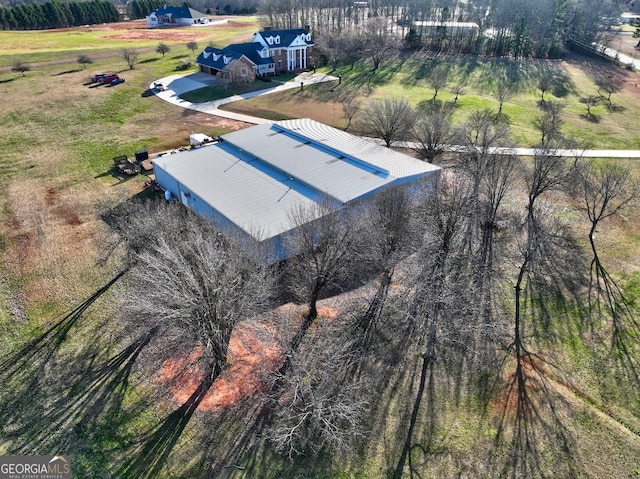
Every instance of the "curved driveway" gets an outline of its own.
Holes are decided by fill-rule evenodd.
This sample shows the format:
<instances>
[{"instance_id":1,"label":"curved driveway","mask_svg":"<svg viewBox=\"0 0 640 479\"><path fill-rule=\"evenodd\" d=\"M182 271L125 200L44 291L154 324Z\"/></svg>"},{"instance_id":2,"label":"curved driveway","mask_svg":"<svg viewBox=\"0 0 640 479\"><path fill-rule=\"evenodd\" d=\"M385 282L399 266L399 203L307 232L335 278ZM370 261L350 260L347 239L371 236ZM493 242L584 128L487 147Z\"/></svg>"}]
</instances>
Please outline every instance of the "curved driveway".
<instances>
[{"instance_id":1,"label":"curved driveway","mask_svg":"<svg viewBox=\"0 0 640 479\"><path fill-rule=\"evenodd\" d=\"M218 109L220 105L284 90L299 88L301 83L305 85L338 80L337 77L322 74L304 73L297 76L294 80L266 89L233 96L213 101L201 103L192 103L181 99L180 95L186 92L215 84L215 78L205 73L195 73L184 75L174 75L157 80L165 85L165 91L156 91L153 87L154 82L149 87L158 97L166 101L185 108L225 118L253 124L271 123L271 120L240 114Z\"/></svg>"}]
</instances>

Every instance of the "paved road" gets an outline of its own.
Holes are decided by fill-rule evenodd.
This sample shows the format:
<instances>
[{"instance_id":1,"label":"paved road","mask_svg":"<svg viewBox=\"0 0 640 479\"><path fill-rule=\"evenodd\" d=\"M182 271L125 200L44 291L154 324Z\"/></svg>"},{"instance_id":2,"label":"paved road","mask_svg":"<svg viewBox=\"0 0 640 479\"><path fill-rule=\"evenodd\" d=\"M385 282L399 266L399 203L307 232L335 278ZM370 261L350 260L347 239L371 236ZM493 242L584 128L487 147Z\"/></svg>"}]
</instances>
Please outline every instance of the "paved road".
<instances>
[{"instance_id":1,"label":"paved road","mask_svg":"<svg viewBox=\"0 0 640 479\"><path fill-rule=\"evenodd\" d=\"M300 87L301 81L306 85L316 83L332 81L338 81L337 77L322 74L304 73L298 76L294 80L266 89L204 103L192 103L178 98L182 93L214 84L216 80L210 75L203 73L193 73L168 76L158 80L164 84L166 90L161 92L154 90L152 82L149 87L159 98L182 107L224 118L240 121L252 124L271 123L271 120L236 113L219 109L220 105L271 93ZM617 158L640 159L640 150L559 150L555 153L565 156L577 156L596 158ZM507 154L515 154L521 156L532 156L536 153L534 148L498 148L493 149L496 153ZM395 142L394 146L410 148L415 148L415 144L408 142ZM447 149L454 151L460 147L453 145Z\"/></svg>"},{"instance_id":2,"label":"paved road","mask_svg":"<svg viewBox=\"0 0 640 479\"><path fill-rule=\"evenodd\" d=\"M174 75L157 80L165 85L166 91L157 92L153 87L153 82L149 87L159 98L182 107L201 112L225 118L253 124L271 123L271 120L240 114L219 109L223 104L290 89L300 88L301 81L304 85L332 81L338 81L337 77L322 74L304 73L297 76L294 80L266 89L233 96L209 102L195 104L178 98L182 93L215 84L215 78L205 73L194 73L185 75Z\"/></svg>"}]
</instances>

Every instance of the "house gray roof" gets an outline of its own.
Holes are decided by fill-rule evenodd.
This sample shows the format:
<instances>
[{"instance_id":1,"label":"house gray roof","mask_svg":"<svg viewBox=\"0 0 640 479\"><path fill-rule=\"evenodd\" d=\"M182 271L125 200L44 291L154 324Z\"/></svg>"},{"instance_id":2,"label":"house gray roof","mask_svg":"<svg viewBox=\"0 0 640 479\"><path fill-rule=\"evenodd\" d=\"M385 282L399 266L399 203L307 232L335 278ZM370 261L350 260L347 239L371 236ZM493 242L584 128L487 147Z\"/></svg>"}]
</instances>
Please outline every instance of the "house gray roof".
<instances>
[{"instance_id":1,"label":"house gray roof","mask_svg":"<svg viewBox=\"0 0 640 479\"><path fill-rule=\"evenodd\" d=\"M301 119L258 125L224 135L218 144L154 159L154 165L162 169L225 217L251 235L260 240L276 236L294 227L288 215L298 205L309 206L328 197L340 204L367 197L388 185L397 185L417 180L432 175L439 175L440 168L389 149L375 143L308 119Z\"/></svg>"}]
</instances>

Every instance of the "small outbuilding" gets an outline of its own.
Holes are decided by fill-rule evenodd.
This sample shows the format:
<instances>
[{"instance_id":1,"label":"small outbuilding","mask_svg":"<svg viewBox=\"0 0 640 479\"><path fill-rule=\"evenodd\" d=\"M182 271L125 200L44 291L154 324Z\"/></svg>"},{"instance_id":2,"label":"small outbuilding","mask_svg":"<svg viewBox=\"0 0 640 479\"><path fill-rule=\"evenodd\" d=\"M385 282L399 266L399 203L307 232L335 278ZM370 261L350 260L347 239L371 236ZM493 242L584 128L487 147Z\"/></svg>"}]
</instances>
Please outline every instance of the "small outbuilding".
<instances>
[{"instance_id":1,"label":"small outbuilding","mask_svg":"<svg viewBox=\"0 0 640 479\"><path fill-rule=\"evenodd\" d=\"M392 150L370 141L309 119L299 119L259 125L224 135L216 142L207 146L157 158L153 161L155 178L159 185L189 208L216 221L221 228L265 244L271 250L270 261L280 261L288 257L283 236L295 227L291 218L292 210L328 200L341 208L355 202L364 202L387 187L417 187L427 182L437 182L442 171L439 167Z\"/></svg>"}]
</instances>

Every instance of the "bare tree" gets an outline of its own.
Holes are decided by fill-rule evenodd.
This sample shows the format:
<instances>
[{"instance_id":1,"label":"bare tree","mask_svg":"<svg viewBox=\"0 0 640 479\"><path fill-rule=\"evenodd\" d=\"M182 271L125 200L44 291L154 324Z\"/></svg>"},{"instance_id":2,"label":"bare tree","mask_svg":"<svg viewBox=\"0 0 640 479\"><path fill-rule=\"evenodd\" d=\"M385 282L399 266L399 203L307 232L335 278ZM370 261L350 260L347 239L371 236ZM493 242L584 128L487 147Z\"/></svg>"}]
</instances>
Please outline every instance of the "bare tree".
<instances>
[{"instance_id":1,"label":"bare tree","mask_svg":"<svg viewBox=\"0 0 640 479\"><path fill-rule=\"evenodd\" d=\"M361 102L353 96L350 96L343 101L342 106L343 112L347 120L347 124L344 129L346 132L351 125L354 118L361 110Z\"/></svg>"},{"instance_id":2,"label":"bare tree","mask_svg":"<svg viewBox=\"0 0 640 479\"><path fill-rule=\"evenodd\" d=\"M598 93L602 95L601 91L605 93L609 108L613 107L612 106L611 96L616 93L622 90L623 82L619 78L611 76L600 75L596 78L595 82L598 88Z\"/></svg>"},{"instance_id":3,"label":"bare tree","mask_svg":"<svg viewBox=\"0 0 640 479\"><path fill-rule=\"evenodd\" d=\"M85 70L86 68L86 66L93 63L93 60L87 55L79 55L77 59L77 62L82 65Z\"/></svg>"},{"instance_id":4,"label":"bare tree","mask_svg":"<svg viewBox=\"0 0 640 479\"><path fill-rule=\"evenodd\" d=\"M201 358L207 378L214 380L226 366L229 341L234 327L239 321L248 320L265 308L271 295L273 282L267 270L256 263L233 243L227 240L213 224L178 205L151 209L153 221L143 223L154 228L144 236L148 241L143 248L131 251L134 258L122 296L123 301L122 318L138 326L146 324L161 331L176 351L181 347L190 351L197 346L201 351ZM135 217L117 217L116 222L135 222ZM118 228L120 233L134 230L127 226ZM139 244L134 236L132 244Z\"/></svg>"},{"instance_id":5,"label":"bare tree","mask_svg":"<svg viewBox=\"0 0 640 479\"><path fill-rule=\"evenodd\" d=\"M137 50L130 48L124 48L122 51L122 56L123 58L126 62L129 68L129 69L133 69L135 65L137 62L139 56L139 52Z\"/></svg>"},{"instance_id":6,"label":"bare tree","mask_svg":"<svg viewBox=\"0 0 640 479\"><path fill-rule=\"evenodd\" d=\"M367 23L364 33L364 50L367 56L371 59L373 72L377 71L384 63L394 57L399 51L400 42L393 34L389 33L388 26L388 20L383 18L371 18Z\"/></svg>"},{"instance_id":7,"label":"bare tree","mask_svg":"<svg viewBox=\"0 0 640 479\"><path fill-rule=\"evenodd\" d=\"M188 41L186 45L187 49L191 50L193 54L198 48L198 43L195 41Z\"/></svg>"},{"instance_id":8,"label":"bare tree","mask_svg":"<svg viewBox=\"0 0 640 479\"><path fill-rule=\"evenodd\" d=\"M31 67L29 65L22 62L17 62L12 66L11 70L14 72L21 73L23 77L24 75L25 77L25 73L31 70Z\"/></svg>"},{"instance_id":9,"label":"bare tree","mask_svg":"<svg viewBox=\"0 0 640 479\"><path fill-rule=\"evenodd\" d=\"M614 328L620 330L621 312L626 309L625 299L621 291L606 270L601 261L596 244L596 233L602 221L617 216L636 200L638 196L638 181L628 168L612 162L598 163L591 161L583 164L579 170L578 194L582 197L584 208L591 225L588 235L592 253L592 258L590 268L590 290L595 292L595 298L603 298L606 306L613 319Z\"/></svg>"},{"instance_id":10,"label":"bare tree","mask_svg":"<svg viewBox=\"0 0 640 479\"><path fill-rule=\"evenodd\" d=\"M564 102L552 101L545 102L543 112L535 118L534 117L533 123L536 129L540 132L541 136L540 144L544 145L561 139L562 135L560 129L563 123L561 117L561 113L565 106Z\"/></svg>"},{"instance_id":11,"label":"bare tree","mask_svg":"<svg viewBox=\"0 0 640 479\"><path fill-rule=\"evenodd\" d=\"M418 144L416 151L420 157L431 161L444 152L446 146L453 138L455 133L452 124L453 110L446 105L437 103L430 103L426 107L420 108L416 111L416 117L412 131L412 135L414 139Z\"/></svg>"},{"instance_id":12,"label":"bare tree","mask_svg":"<svg viewBox=\"0 0 640 479\"><path fill-rule=\"evenodd\" d=\"M365 209L363 236L367 238L362 249L363 256L360 260L371 267L378 275L378 287L367 309L359 318L357 322L356 345L365 349L369 345L378 320L384 307L396 267L400 261L418 249L421 242L421 234L417 219L417 206L428 193L437 190L437 185L430 183L423 185L423 192L414 187L411 193L405 188L389 188L377 194L374 201Z\"/></svg>"},{"instance_id":13,"label":"bare tree","mask_svg":"<svg viewBox=\"0 0 640 479\"><path fill-rule=\"evenodd\" d=\"M544 284L544 271L555 270L558 278L570 278L570 274L562 274L561 258L563 254L554 254L555 249L566 250L571 240L562 240L567 235L559 233L562 226L551 218L544 227L538 206L541 196L554 190L566 189L577 164L577 159L572 160L560 155L558 151L548 147L536 149L532 165L523 173L527 191L527 199L525 229L525 237L521 244L520 251L521 261L515 287L514 332L513 345L518 362L528 353L524 343L524 317L522 313L522 294L525 284L529 289ZM548 229L558 231L552 234L545 230ZM535 296L530 292L529 297Z\"/></svg>"},{"instance_id":14,"label":"bare tree","mask_svg":"<svg viewBox=\"0 0 640 479\"><path fill-rule=\"evenodd\" d=\"M344 56L344 45L343 41L346 34L340 32L330 31L326 28L317 36L315 41L319 52L323 52L332 68L332 73L336 70L340 61Z\"/></svg>"},{"instance_id":15,"label":"bare tree","mask_svg":"<svg viewBox=\"0 0 640 479\"><path fill-rule=\"evenodd\" d=\"M431 70L427 79L428 83L434 91L434 94L431 100L435 100L439 91L440 90L446 87L448 79L448 72L447 68L443 65L439 65Z\"/></svg>"},{"instance_id":16,"label":"bare tree","mask_svg":"<svg viewBox=\"0 0 640 479\"><path fill-rule=\"evenodd\" d=\"M493 95L499 103L498 115L501 115L504 103L509 101L515 94L515 90L514 85L508 82L504 81L499 81L495 88L493 89L492 93Z\"/></svg>"},{"instance_id":17,"label":"bare tree","mask_svg":"<svg viewBox=\"0 0 640 479\"><path fill-rule=\"evenodd\" d=\"M600 103L601 97L594 95L588 95L579 99L579 101L585 105L587 109L587 113L586 115L588 119L594 119L595 115L592 113L591 108L598 105Z\"/></svg>"},{"instance_id":18,"label":"bare tree","mask_svg":"<svg viewBox=\"0 0 640 479\"><path fill-rule=\"evenodd\" d=\"M163 42L162 42L158 44L156 48L156 52L162 54L163 58L167 52L168 53L171 49L169 45Z\"/></svg>"},{"instance_id":19,"label":"bare tree","mask_svg":"<svg viewBox=\"0 0 640 479\"><path fill-rule=\"evenodd\" d=\"M464 223L468 217L468 183L449 176L443 181L436 200L429 204L422 219L426 225L427 237L422 249L417 256L415 282L412 288L413 294L408 298L407 313L413 323L420 353L419 380L401 455L392 477L398 479L404 476L404 469L414 443L414 433L425 393L432 391L433 368L438 357L443 352L447 334L461 325L454 323L453 318L467 316L462 310L473 303L463 299L473 281L468 281L464 274L465 255L459 247L464 235ZM432 433L435 426L433 420L430 425ZM461 310L453 312L459 306ZM429 395L427 399L434 400Z\"/></svg>"},{"instance_id":20,"label":"bare tree","mask_svg":"<svg viewBox=\"0 0 640 479\"><path fill-rule=\"evenodd\" d=\"M317 303L322 293L330 286L335 286L351 269L358 239L356 218L351 212L340 207L328 199L309 207L299 206L290 212L291 222L295 227L285 240L290 257L287 263L287 274L290 288L294 295L308 303L309 311L298 336L293 342L294 351L318 315Z\"/></svg>"},{"instance_id":21,"label":"bare tree","mask_svg":"<svg viewBox=\"0 0 640 479\"><path fill-rule=\"evenodd\" d=\"M451 92L455 95L454 100L454 105L457 105L457 103L459 96L463 95L466 93L464 87L458 84L451 87Z\"/></svg>"},{"instance_id":22,"label":"bare tree","mask_svg":"<svg viewBox=\"0 0 640 479\"><path fill-rule=\"evenodd\" d=\"M495 116L489 109L472 113L466 122L457 129L457 136L463 145L461 153L451 162L456 174L467 181L469 186L468 197L469 218L465 223L467 231L464 236L467 240L461 245L468 256L473 259L474 282L478 296L475 300L485 323L491 315L493 282L498 280L494 249L496 236L499 230L499 224L503 202L507 193L514 184L515 173L520 161L515 155L496 153L493 149L497 146L507 146L511 143L509 127L495 120Z\"/></svg>"},{"instance_id":23,"label":"bare tree","mask_svg":"<svg viewBox=\"0 0 640 479\"><path fill-rule=\"evenodd\" d=\"M546 92L552 88L553 84L553 78L548 73L543 73L540 77L537 82L537 86L541 93L541 103L544 104L546 99L544 97Z\"/></svg>"},{"instance_id":24,"label":"bare tree","mask_svg":"<svg viewBox=\"0 0 640 479\"><path fill-rule=\"evenodd\" d=\"M356 444L356 440L364 435L362 419L368 408L365 382L360 380L352 383L348 378L348 372L354 365L357 359L353 352L353 347L343 339L323 332L313 334L302 348L292 354L290 366L284 375L278 374L274 379L280 386L276 394L268 398L275 413L266 434L277 451L291 458L310 452L318 452L324 449L338 455L347 454L353 450Z\"/></svg>"},{"instance_id":25,"label":"bare tree","mask_svg":"<svg viewBox=\"0 0 640 479\"><path fill-rule=\"evenodd\" d=\"M399 98L392 99L384 99L384 101L370 101L363 110L360 121L361 128L366 133L382 139L389 148L394 141L406 139L409 135L415 114L407 100Z\"/></svg>"}]
</instances>

